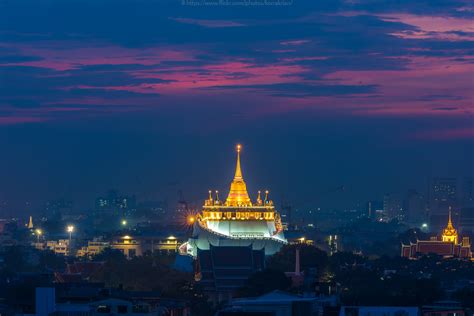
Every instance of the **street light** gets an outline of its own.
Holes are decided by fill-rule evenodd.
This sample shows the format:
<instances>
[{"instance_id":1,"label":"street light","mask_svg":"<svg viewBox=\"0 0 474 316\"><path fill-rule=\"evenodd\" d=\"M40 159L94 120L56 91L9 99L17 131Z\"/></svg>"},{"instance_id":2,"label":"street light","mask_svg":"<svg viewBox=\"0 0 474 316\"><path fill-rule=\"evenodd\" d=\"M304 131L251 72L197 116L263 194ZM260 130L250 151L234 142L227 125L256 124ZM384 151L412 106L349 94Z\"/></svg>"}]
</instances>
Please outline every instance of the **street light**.
<instances>
[{"instance_id":1,"label":"street light","mask_svg":"<svg viewBox=\"0 0 474 316\"><path fill-rule=\"evenodd\" d=\"M72 235L72 234L74 230L74 226L70 225L67 226L67 231L69 234L69 243L71 243Z\"/></svg>"},{"instance_id":2,"label":"street light","mask_svg":"<svg viewBox=\"0 0 474 316\"><path fill-rule=\"evenodd\" d=\"M36 232L35 230L37 237L37 243L39 243L39 239L42 234L42 230L40 229L36 229Z\"/></svg>"},{"instance_id":3,"label":"street light","mask_svg":"<svg viewBox=\"0 0 474 316\"><path fill-rule=\"evenodd\" d=\"M121 226L126 226L127 225L127 221L126 220L122 220L121 224L123 225Z\"/></svg>"}]
</instances>

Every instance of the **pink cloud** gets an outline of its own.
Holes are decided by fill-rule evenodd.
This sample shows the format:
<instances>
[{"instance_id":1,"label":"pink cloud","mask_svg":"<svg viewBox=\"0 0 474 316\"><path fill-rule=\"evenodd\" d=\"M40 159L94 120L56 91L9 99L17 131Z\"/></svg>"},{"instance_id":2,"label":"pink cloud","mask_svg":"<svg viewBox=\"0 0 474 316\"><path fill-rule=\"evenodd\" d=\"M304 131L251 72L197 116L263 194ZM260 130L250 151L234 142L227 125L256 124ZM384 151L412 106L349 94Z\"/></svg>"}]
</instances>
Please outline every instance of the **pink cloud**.
<instances>
[{"instance_id":1,"label":"pink cloud","mask_svg":"<svg viewBox=\"0 0 474 316\"><path fill-rule=\"evenodd\" d=\"M472 84L472 74L474 70L474 65L451 58L406 56L409 60L407 68L402 70L339 71L326 75L324 79L333 80L339 83L355 85L361 84L366 85L378 85L377 93L371 96L358 95L344 101L346 105L352 106L355 112L367 115L405 115L412 116L425 115L462 116L473 113L472 102L473 95ZM447 107L455 108L454 110L446 111L432 110ZM433 95L439 96L432 98L425 98Z\"/></svg>"},{"instance_id":2,"label":"pink cloud","mask_svg":"<svg viewBox=\"0 0 474 316\"><path fill-rule=\"evenodd\" d=\"M423 39L434 38L443 40L460 41L474 41L474 24L472 19L444 16L428 16L403 13L396 13L392 14L378 15L383 21L394 21L399 22L416 27L417 31L409 30L405 30L392 33L392 35L408 39ZM464 35L457 34L455 32L468 33Z\"/></svg>"},{"instance_id":3,"label":"pink cloud","mask_svg":"<svg viewBox=\"0 0 474 316\"><path fill-rule=\"evenodd\" d=\"M284 41L280 42L281 45L288 46L288 45L293 46L297 46L305 44L311 42L310 40L305 40L301 39L303 40L294 40Z\"/></svg>"},{"instance_id":4,"label":"pink cloud","mask_svg":"<svg viewBox=\"0 0 474 316\"><path fill-rule=\"evenodd\" d=\"M17 44L13 47L19 51L19 55L32 56L36 56L41 58L41 60L12 63L6 65L14 65L40 67L52 69L59 71L64 71L72 69L76 69L82 66L103 65L112 65L135 64L149 66L168 61L191 61L195 60L194 55L198 53L191 49L183 47L155 47L135 49L118 46L96 46L92 43L85 47L83 42L81 47L79 43L68 43L68 44L44 41L46 42L27 44Z\"/></svg>"},{"instance_id":5,"label":"pink cloud","mask_svg":"<svg viewBox=\"0 0 474 316\"><path fill-rule=\"evenodd\" d=\"M380 18L387 21L397 21L402 23L411 25L415 26L421 30L428 32L455 32L457 31L470 33L474 32L474 24L472 19L461 18L457 17L441 16L428 16L418 15L403 13L395 13L393 14L389 14L379 15Z\"/></svg>"},{"instance_id":6,"label":"pink cloud","mask_svg":"<svg viewBox=\"0 0 474 316\"><path fill-rule=\"evenodd\" d=\"M0 117L0 125L13 125L27 123L34 123L47 121L47 119L42 117L24 116L18 116L14 115L12 116Z\"/></svg>"},{"instance_id":7,"label":"pink cloud","mask_svg":"<svg viewBox=\"0 0 474 316\"><path fill-rule=\"evenodd\" d=\"M296 57L282 58L278 59L283 62L293 62L306 61L325 60L329 59L329 57L323 56L308 56L306 57Z\"/></svg>"},{"instance_id":8,"label":"pink cloud","mask_svg":"<svg viewBox=\"0 0 474 316\"><path fill-rule=\"evenodd\" d=\"M218 64L203 65L198 70L194 67L178 66L179 67L154 69L132 72L136 77L144 79L151 78L159 78L171 82L152 84L143 84L135 86L115 87L109 87L111 90L117 88L123 90L142 93L164 93L170 94L187 91L189 94L193 89L200 88L208 88L218 86L223 87L228 86L268 84L295 82L299 81L299 75L307 71L304 67L297 65L259 65L255 64L250 61L231 61Z\"/></svg>"}]
</instances>

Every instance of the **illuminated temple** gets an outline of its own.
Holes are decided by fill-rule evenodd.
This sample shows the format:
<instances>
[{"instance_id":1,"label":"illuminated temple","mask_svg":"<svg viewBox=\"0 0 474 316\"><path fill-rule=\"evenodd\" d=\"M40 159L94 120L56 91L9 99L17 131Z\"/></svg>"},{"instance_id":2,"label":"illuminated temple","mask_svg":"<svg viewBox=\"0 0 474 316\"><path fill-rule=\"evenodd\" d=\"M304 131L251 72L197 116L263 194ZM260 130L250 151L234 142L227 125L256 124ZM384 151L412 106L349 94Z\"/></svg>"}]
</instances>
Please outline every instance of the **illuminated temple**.
<instances>
[{"instance_id":1,"label":"illuminated temple","mask_svg":"<svg viewBox=\"0 0 474 316\"><path fill-rule=\"evenodd\" d=\"M271 255L278 251L287 242L284 236L280 217L268 195L266 190L263 199L259 190L255 203L250 199L242 173L240 158L241 145L237 145L237 160L234 178L230 185L230 189L226 201L221 201L216 190L214 197L209 190L209 197L205 201L201 212L196 217L191 238L180 247L180 253L190 255L196 258L199 250L209 250L216 247L249 247L253 250L263 250L265 255Z\"/></svg>"},{"instance_id":2,"label":"illuminated temple","mask_svg":"<svg viewBox=\"0 0 474 316\"><path fill-rule=\"evenodd\" d=\"M428 240L419 240L415 243L411 243L408 245L402 245L401 253L402 257L413 259L415 259L421 256L429 254L436 254L448 258L453 257L471 259L472 257L471 245L469 237L464 237L460 243L458 233L452 222L451 215L451 209L449 212L448 222L446 227L443 231L440 239L435 236Z\"/></svg>"}]
</instances>

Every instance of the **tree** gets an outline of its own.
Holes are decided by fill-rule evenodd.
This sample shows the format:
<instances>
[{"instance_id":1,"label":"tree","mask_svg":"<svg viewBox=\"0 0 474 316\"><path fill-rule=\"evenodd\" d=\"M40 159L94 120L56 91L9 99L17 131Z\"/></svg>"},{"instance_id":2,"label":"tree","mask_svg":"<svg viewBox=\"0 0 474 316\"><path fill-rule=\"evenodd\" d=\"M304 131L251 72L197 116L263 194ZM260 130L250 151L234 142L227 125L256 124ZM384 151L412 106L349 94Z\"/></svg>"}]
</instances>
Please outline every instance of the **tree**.
<instances>
[{"instance_id":1,"label":"tree","mask_svg":"<svg viewBox=\"0 0 474 316\"><path fill-rule=\"evenodd\" d=\"M341 267L345 267L355 265L364 264L367 260L366 258L360 255L355 254L351 252L337 252L330 257L329 258L329 264L333 271L337 270Z\"/></svg>"},{"instance_id":2,"label":"tree","mask_svg":"<svg viewBox=\"0 0 474 316\"><path fill-rule=\"evenodd\" d=\"M265 269L265 270L257 272L249 277L244 287L238 290L237 296L242 297L252 297L259 296L272 291L277 290L287 290L291 285L291 280L281 271L269 269Z\"/></svg>"},{"instance_id":3,"label":"tree","mask_svg":"<svg viewBox=\"0 0 474 316\"><path fill-rule=\"evenodd\" d=\"M465 287L453 293L452 297L456 300L460 301L462 304L462 306L470 308L474 308L474 290L471 289L467 287Z\"/></svg>"},{"instance_id":4,"label":"tree","mask_svg":"<svg viewBox=\"0 0 474 316\"><path fill-rule=\"evenodd\" d=\"M300 244L296 245L287 245L282 247L280 251L268 259L267 266L270 269L286 272L295 271L295 264L296 248L300 248L300 269L303 271L313 268L317 269L318 273L326 267L328 260L327 253L313 246L304 244Z\"/></svg>"},{"instance_id":5,"label":"tree","mask_svg":"<svg viewBox=\"0 0 474 316\"><path fill-rule=\"evenodd\" d=\"M65 266L65 260L64 256L60 256L56 255L53 251L49 250L44 250L39 253L39 267L40 271L47 270L51 269L56 271L60 271L64 270Z\"/></svg>"},{"instance_id":6,"label":"tree","mask_svg":"<svg viewBox=\"0 0 474 316\"><path fill-rule=\"evenodd\" d=\"M4 265L2 270L6 274L12 274L26 271L28 268L27 255L25 248L22 246L12 246L7 248L4 254Z\"/></svg>"},{"instance_id":7,"label":"tree","mask_svg":"<svg viewBox=\"0 0 474 316\"><path fill-rule=\"evenodd\" d=\"M93 258L94 261L118 262L125 262L126 258L124 254L119 250L108 247L109 248L106 248L101 252L95 255Z\"/></svg>"}]
</instances>

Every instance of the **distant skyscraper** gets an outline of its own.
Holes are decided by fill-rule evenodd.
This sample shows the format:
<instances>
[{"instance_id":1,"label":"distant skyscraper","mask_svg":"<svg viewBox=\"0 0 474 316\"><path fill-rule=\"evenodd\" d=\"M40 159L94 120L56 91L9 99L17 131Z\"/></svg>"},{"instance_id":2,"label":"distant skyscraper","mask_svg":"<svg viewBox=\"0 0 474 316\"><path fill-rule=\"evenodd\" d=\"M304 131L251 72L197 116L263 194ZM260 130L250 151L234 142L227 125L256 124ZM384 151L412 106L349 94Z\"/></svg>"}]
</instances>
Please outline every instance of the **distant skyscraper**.
<instances>
[{"instance_id":1,"label":"distant skyscraper","mask_svg":"<svg viewBox=\"0 0 474 316\"><path fill-rule=\"evenodd\" d=\"M474 178L472 177L466 177L463 179L462 188L462 199L461 203L462 203L461 207L474 207Z\"/></svg>"},{"instance_id":2,"label":"distant skyscraper","mask_svg":"<svg viewBox=\"0 0 474 316\"><path fill-rule=\"evenodd\" d=\"M430 184L430 206L432 213L441 213L445 214L449 207L457 203L457 178L433 178Z\"/></svg>"},{"instance_id":3,"label":"distant skyscraper","mask_svg":"<svg viewBox=\"0 0 474 316\"><path fill-rule=\"evenodd\" d=\"M372 219L377 220L378 215L382 213L384 208L383 201L371 200L372 201L368 201L366 205L366 214L368 218Z\"/></svg>"},{"instance_id":4,"label":"distant skyscraper","mask_svg":"<svg viewBox=\"0 0 474 316\"><path fill-rule=\"evenodd\" d=\"M429 203L430 223L432 230L439 230L444 224L444 219L450 207L452 207L454 211L453 217L457 218L458 212L458 190L457 179L452 177L435 177L430 181L429 192Z\"/></svg>"},{"instance_id":5,"label":"distant skyscraper","mask_svg":"<svg viewBox=\"0 0 474 316\"><path fill-rule=\"evenodd\" d=\"M112 213L118 216L126 216L130 212L136 209L136 200L135 196L127 196L121 195L116 191L112 190L107 193L106 197L100 197L96 199L95 206L95 210L99 212L108 213Z\"/></svg>"},{"instance_id":6,"label":"distant skyscraper","mask_svg":"<svg viewBox=\"0 0 474 316\"><path fill-rule=\"evenodd\" d=\"M409 190L406 197L405 202L405 206L404 208L406 213L405 220L408 224L415 226L419 226L423 222L426 220L426 202L424 196L415 190Z\"/></svg>"},{"instance_id":7,"label":"distant skyscraper","mask_svg":"<svg viewBox=\"0 0 474 316\"><path fill-rule=\"evenodd\" d=\"M460 210L459 225L460 229L464 232L469 232L474 233L474 181L473 177L464 177L462 185L461 206Z\"/></svg>"},{"instance_id":8,"label":"distant skyscraper","mask_svg":"<svg viewBox=\"0 0 474 316\"><path fill-rule=\"evenodd\" d=\"M399 220L403 218L403 212L402 203L400 197L395 194L391 193L392 194L387 194L384 196L383 205L384 215L390 220L395 219L399 219Z\"/></svg>"},{"instance_id":9,"label":"distant skyscraper","mask_svg":"<svg viewBox=\"0 0 474 316\"><path fill-rule=\"evenodd\" d=\"M48 201L45 206L46 213L58 219L60 219L63 215L71 213L73 208L73 202L69 200L63 199L58 199L56 200Z\"/></svg>"}]
</instances>

